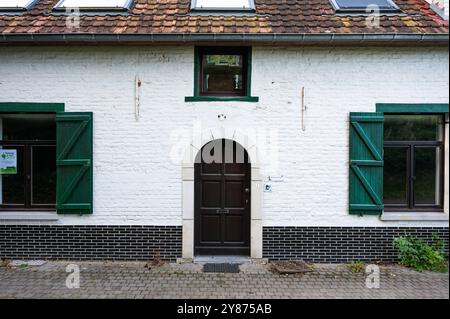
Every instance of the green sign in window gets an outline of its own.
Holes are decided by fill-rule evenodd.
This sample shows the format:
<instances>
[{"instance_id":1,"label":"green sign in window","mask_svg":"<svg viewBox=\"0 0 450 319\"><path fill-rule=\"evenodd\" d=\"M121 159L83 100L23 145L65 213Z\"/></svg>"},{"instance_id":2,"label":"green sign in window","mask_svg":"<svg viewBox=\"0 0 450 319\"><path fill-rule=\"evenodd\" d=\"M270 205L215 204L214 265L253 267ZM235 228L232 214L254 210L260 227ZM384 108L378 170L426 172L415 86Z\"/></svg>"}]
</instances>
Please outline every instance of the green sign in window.
<instances>
[{"instance_id":1,"label":"green sign in window","mask_svg":"<svg viewBox=\"0 0 450 319\"><path fill-rule=\"evenodd\" d=\"M0 174L17 174L17 150L0 150Z\"/></svg>"}]
</instances>

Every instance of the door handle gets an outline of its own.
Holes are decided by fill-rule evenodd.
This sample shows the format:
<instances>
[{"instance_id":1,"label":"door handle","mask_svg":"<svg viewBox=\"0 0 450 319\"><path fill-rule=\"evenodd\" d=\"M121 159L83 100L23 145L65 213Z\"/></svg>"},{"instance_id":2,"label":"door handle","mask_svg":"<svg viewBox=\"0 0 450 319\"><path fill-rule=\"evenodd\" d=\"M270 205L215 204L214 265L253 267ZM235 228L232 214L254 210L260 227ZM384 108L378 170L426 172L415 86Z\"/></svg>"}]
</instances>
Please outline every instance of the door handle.
<instances>
[{"instance_id":1,"label":"door handle","mask_svg":"<svg viewBox=\"0 0 450 319\"><path fill-rule=\"evenodd\" d=\"M215 212L217 212L217 214L228 214L229 212L229 210L227 209L219 209Z\"/></svg>"},{"instance_id":2,"label":"door handle","mask_svg":"<svg viewBox=\"0 0 450 319\"><path fill-rule=\"evenodd\" d=\"M250 193L250 189L249 188L245 188L245 193Z\"/></svg>"}]
</instances>

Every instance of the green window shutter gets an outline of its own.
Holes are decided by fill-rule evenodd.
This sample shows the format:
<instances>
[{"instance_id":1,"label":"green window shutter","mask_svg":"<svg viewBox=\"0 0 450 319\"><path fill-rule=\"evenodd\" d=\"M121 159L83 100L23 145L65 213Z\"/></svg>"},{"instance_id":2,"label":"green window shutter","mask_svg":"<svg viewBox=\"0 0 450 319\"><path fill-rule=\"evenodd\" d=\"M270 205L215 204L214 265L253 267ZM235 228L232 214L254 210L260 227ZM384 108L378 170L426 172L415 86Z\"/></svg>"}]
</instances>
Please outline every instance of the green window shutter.
<instances>
[{"instance_id":1,"label":"green window shutter","mask_svg":"<svg viewBox=\"0 0 450 319\"><path fill-rule=\"evenodd\" d=\"M77 113L71 112L63 112L56 115L57 133L57 210L59 214L91 214L93 201L93 168L92 164L93 152L93 137L92 112Z\"/></svg>"},{"instance_id":2,"label":"green window shutter","mask_svg":"<svg viewBox=\"0 0 450 319\"><path fill-rule=\"evenodd\" d=\"M383 113L350 113L350 161L349 184L349 190L350 214L366 215L377 215L382 213L384 208L383 201L383 159L384 117Z\"/></svg>"}]
</instances>

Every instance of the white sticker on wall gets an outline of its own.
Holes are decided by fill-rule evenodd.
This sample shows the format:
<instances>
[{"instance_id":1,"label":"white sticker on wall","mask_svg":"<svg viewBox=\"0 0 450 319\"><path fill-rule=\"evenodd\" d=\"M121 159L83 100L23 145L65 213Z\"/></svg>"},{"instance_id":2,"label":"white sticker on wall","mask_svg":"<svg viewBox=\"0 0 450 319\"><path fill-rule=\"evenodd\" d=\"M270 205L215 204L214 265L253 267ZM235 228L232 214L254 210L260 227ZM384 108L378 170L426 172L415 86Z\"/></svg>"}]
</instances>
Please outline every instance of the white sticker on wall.
<instances>
[{"instance_id":1,"label":"white sticker on wall","mask_svg":"<svg viewBox=\"0 0 450 319\"><path fill-rule=\"evenodd\" d=\"M6 150L2 149L1 151L0 149L0 174L17 174L17 150Z\"/></svg>"}]
</instances>

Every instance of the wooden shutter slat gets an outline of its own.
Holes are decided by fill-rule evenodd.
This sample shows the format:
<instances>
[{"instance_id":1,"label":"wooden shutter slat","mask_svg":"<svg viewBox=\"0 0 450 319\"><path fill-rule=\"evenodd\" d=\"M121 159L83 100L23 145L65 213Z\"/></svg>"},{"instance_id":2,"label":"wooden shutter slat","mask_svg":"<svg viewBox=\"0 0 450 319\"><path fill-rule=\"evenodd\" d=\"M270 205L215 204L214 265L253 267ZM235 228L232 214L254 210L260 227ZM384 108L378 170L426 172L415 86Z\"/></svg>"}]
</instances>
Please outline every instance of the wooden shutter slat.
<instances>
[{"instance_id":1,"label":"wooden shutter slat","mask_svg":"<svg viewBox=\"0 0 450 319\"><path fill-rule=\"evenodd\" d=\"M350 155L349 186L349 208L350 214L367 215L381 214L384 208L383 201L383 170L384 166L383 155L383 142L384 118L383 113L359 113L350 113Z\"/></svg>"},{"instance_id":2,"label":"wooden shutter slat","mask_svg":"<svg viewBox=\"0 0 450 319\"><path fill-rule=\"evenodd\" d=\"M374 158L375 161L381 161L383 160L380 152L378 152L375 146L365 132L363 128L355 118L352 118L351 124L356 132L360 136L361 140L372 154ZM369 122L367 118L365 122Z\"/></svg>"},{"instance_id":3,"label":"wooden shutter slat","mask_svg":"<svg viewBox=\"0 0 450 319\"><path fill-rule=\"evenodd\" d=\"M354 172L357 176L362 185L365 189L367 193L372 199L376 205L381 205L382 203L381 199L380 199L375 191L371 186L369 181L368 180L364 175L364 174L360 168L356 165L352 165L351 167Z\"/></svg>"}]
</instances>

